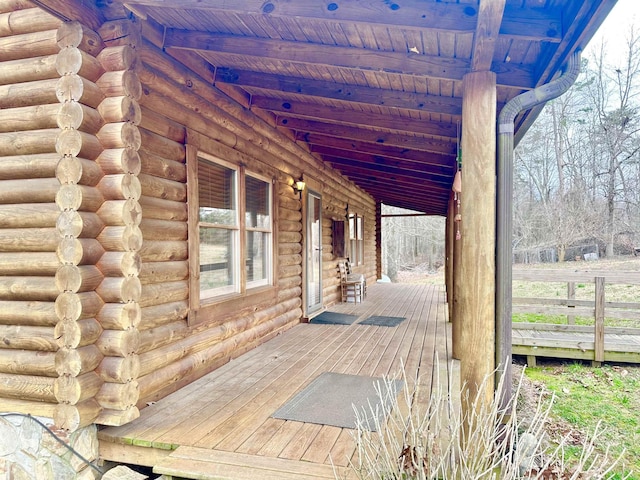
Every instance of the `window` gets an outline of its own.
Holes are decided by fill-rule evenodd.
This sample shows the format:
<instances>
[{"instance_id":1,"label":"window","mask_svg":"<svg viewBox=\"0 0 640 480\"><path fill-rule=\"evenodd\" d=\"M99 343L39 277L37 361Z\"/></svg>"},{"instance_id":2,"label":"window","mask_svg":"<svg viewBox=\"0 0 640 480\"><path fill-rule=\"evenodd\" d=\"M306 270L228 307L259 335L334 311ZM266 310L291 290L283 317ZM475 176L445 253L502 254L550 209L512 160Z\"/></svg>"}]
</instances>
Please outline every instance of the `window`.
<instances>
[{"instance_id":1,"label":"window","mask_svg":"<svg viewBox=\"0 0 640 480\"><path fill-rule=\"evenodd\" d=\"M237 259L239 247L239 222L237 204L237 170L213 163L199 157L198 161L199 233L200 299L238 291L238 278Z\"/></svg>"},{"instance_id":2,"label":"window","mask_svg":"<svg viewBox=\"0 0 640 480\"><path fill-rule=\"evenodd\" d=\"M353 265L362 265L364 262L364 240L363 217L355 214L349 214L349 259Z\"/></svg>"},{"instance_id":3,"label":"window","mask_svg":"<svg viewBox=\"0 0 640 480\"><path fill-rule=\"evenodd\" d=\"M271 277L271 247L272 243L271 184L261 179L249 175L245 176L246 236L246 272L247 288L268 284Z\"/></svg>"},{"instance_id":4,"label":"window","mask_svg":"<svg viewBox=\"0 0 640 480\"><path fill-rule=\"evenodd\" d=\"M245 171L245 167L237 167L207 156L198 155L195 175L197 184L197 220L197 244L191 243L192 266L199 269L199 283L191 282L192 289L197 289L197 301L191 303L196 307L203 302L245 293L253 288L272 284L273 258L273 244L272 186L271 181ZM195 215L196 207L191 205L191 210ZM195 251L197 262L193 259Z\"/></svg>"}]
</instances>

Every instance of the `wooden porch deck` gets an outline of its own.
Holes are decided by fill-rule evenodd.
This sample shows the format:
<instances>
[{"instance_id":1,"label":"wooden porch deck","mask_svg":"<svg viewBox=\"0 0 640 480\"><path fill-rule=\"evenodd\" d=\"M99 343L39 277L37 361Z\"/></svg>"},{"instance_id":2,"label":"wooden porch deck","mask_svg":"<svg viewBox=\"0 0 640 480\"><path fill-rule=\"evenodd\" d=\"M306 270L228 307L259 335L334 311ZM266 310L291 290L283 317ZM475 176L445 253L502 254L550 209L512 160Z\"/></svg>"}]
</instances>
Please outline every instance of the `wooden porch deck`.
<instances>
[{"instance_id":1,"label":"wooden porch deck","mask_svg":"<svg viewBox=\"0 0 640 480\"><path fill-rule=\"evenodd\" d=\"M125 426L105 428L99 432L101 458L107 460L153 467L156 473L186 478L239 480L260 478L265 480L326 479L348 474L347 464L356 452L351 429L274 419L270 416L289 399L322 372L332 372L373 376L396 375L403 363L409 378L419 378L422 390L428 392L437 378L446 390L459 389L457 362L451 360L451 334L447 319L444 289L440 286L421 285L376 284L369 287L366 301L357 304L345 303L331 307L331 311L358 315L359 319L352 326L300 324L142 411L139 419ZM365 326L356 323L372 315L402 316L407 319L396 327Z\"/></svg>"},{"instance_id":2,"label":"wooden porch deck","mask_svg":"<svg viewBox=\"0 0 640 480\"><path fill-rule=\"evenodd\" d=\"M549 357L565 359L600 361L597 357L601 355L601 361L609 362L640 363L640 328L604 327L602 353L596 356L596 343L594 339L594 327L590 326L543 324L523 323L513 323L512 353L516 355L527 355L528 366L535 366L537 357Z\"/></svg>"}]
</instances>

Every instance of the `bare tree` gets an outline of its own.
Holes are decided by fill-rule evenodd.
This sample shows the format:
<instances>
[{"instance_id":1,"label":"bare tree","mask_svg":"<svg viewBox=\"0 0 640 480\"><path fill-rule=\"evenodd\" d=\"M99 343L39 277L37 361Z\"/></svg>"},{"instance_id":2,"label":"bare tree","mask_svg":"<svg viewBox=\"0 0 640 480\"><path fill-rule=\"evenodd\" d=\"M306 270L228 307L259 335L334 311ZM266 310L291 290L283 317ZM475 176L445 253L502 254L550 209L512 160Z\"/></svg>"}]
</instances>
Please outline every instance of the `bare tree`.
<instances>
[{"instance_id":1,"label":"bare tree","mask_svg":"<svg viewBox=\"0 0 640 480\"><path fill-rule=\"evenodd\" d=\"M601 236L606 245L606 256L613 256L616 234L624 230L628 220L629 207L634 203L634 195L629 190L630 182L635 183L638 173L638 154L640 146L638 139L640 128L640 106L638 101L640 93L640 38L632 25L627 35L624 54L619 65L611 65L608 61L604 41L589 60L586 80L581 91L585 103L592 111L591 121L587 124L592 150L596 189L606 202L606 222Z\"/></svg>"},{"instance_id":2,"label":"bare tree","mask_svg":"<svg viewBox=\"0 0 640 480\"><path fill-rule=\"evenodd\" d=\"M584 73L574 87L566 94L548 104L516 150L514 202L514 248L528 249L556 247L560 261L569 245L590 239L596 239L606 246L606 256L613 256L616 239L640 236L640 36L630 27L627 37L625 50L618 65L611 65L604 44L600 44L593 54L583 61Z\"/></svg>"},{"instance_id":3,"label":"bare tree","mask_svg":"<svg viewBox=\"0 0 640 480\"><path fill-rule=\"evenodd\" d=\"M396 280L398 272L417 268L432 271L444 264L444 218L428 216L414 216L419 213L383 205L382 214L411 215L407 216L387 217L382 220L383 271L392 281Z\"/></svg>"}]
</instances>

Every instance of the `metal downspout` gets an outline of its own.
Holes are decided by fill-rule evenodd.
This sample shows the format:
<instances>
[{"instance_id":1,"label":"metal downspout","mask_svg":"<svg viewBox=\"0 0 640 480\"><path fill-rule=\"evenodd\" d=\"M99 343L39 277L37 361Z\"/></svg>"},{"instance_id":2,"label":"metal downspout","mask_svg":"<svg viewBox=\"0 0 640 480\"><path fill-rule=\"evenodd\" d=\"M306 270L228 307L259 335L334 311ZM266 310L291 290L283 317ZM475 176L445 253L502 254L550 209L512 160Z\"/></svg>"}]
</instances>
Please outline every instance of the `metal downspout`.
<instances>
[{"instance_id":1,"label":"metal downspout","mask_svg":"<svg viewBox=\"0 0 640 480\"><path fill-rule=\"evenodd\" d=\"M503 406L511 399L511 391L512 295L512 228L513 162L514 138L514 124L516 116L522 111L547 102L565 93L574 83L580 71L580 51L576 51L569 60L564 73L557 79L511 99L503 108L498 118L497 201L496 261L496 362L498 375L504 377Z\"/></svg>"}]
</instances>

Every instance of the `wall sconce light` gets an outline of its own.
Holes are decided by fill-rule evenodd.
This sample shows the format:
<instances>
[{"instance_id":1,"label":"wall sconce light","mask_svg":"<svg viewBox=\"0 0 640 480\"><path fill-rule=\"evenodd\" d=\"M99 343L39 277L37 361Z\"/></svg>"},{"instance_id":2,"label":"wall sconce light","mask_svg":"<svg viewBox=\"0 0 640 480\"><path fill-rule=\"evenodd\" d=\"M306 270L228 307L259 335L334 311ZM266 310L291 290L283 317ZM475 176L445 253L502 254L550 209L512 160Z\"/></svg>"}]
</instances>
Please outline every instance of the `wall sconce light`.
<instances>
[{"instance_id":1,"label":"wall sconce light","mask_svg":"<svg viewBox=\"0 0 640 480\"><path fill-rule=\"evenodd\" d=\"M301 200L302 197L302 193L305 188L306 184L302 178L299 178L301 179L295 181L293 185L294 191L298 193Z\"/></svg>"}]
</instances>

